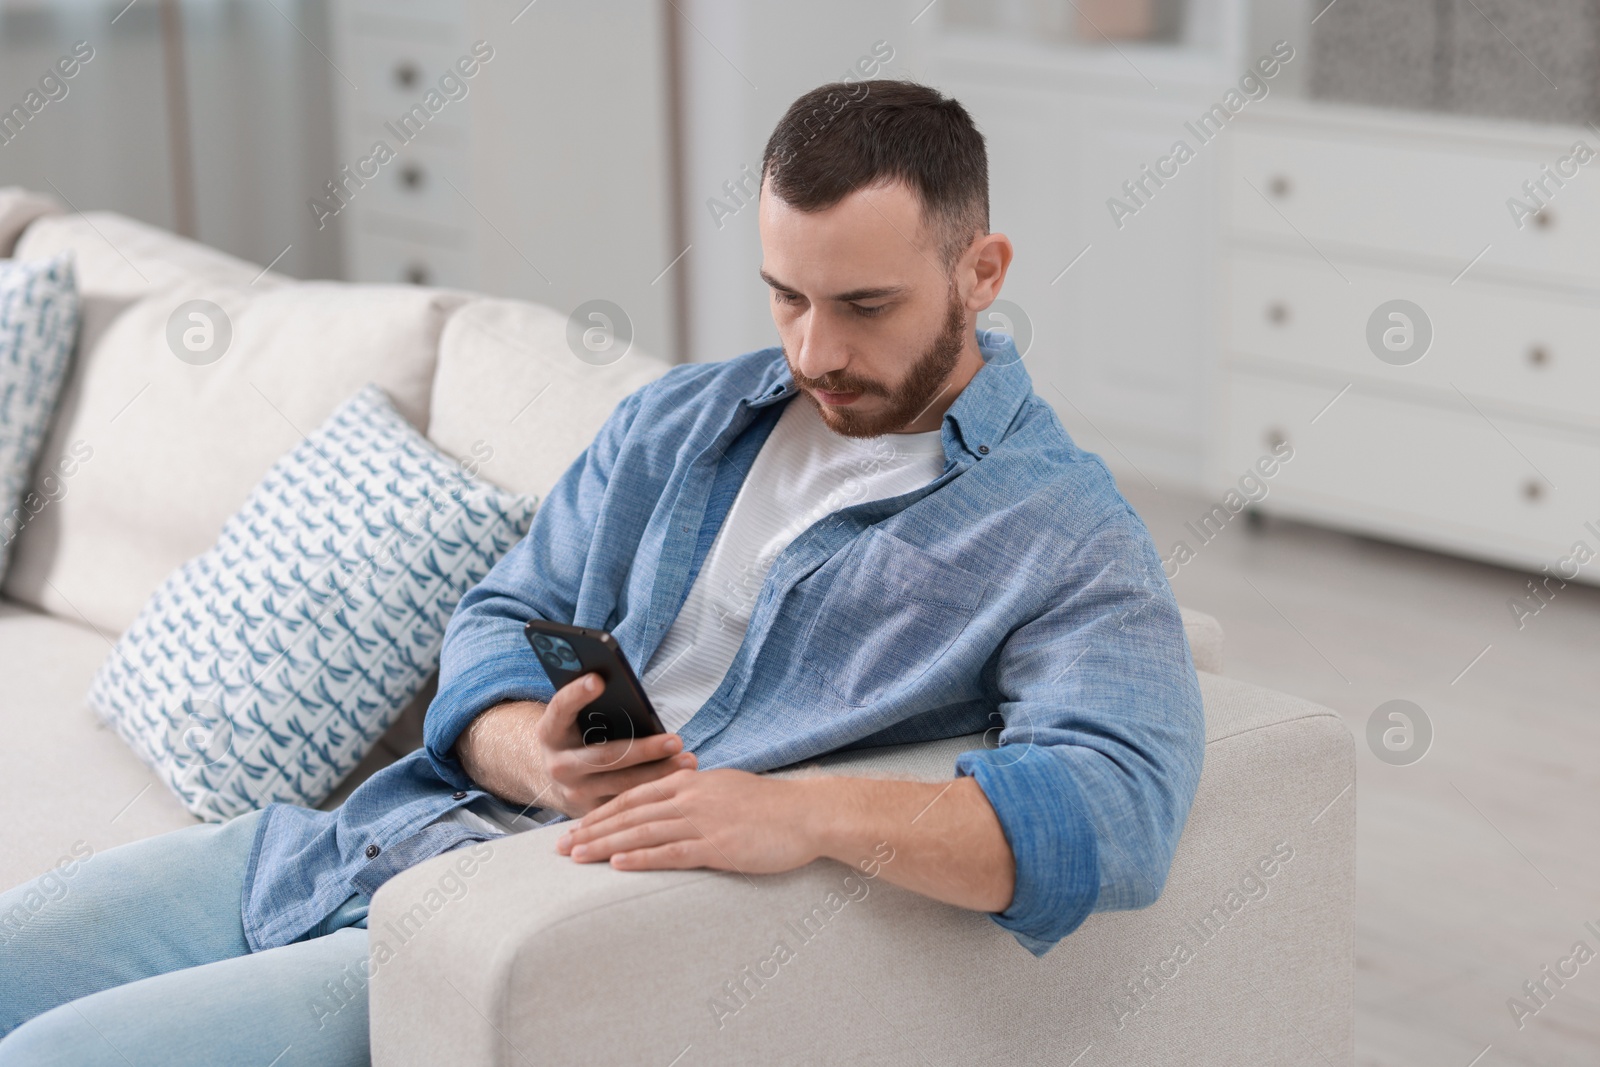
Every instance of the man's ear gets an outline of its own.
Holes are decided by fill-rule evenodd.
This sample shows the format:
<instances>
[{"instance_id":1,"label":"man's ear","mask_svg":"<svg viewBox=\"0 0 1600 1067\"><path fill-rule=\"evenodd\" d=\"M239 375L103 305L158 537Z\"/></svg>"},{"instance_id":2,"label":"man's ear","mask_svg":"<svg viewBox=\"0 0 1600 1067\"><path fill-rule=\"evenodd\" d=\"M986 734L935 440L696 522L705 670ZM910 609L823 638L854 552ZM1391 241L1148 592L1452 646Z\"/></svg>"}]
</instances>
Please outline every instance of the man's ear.
<instances>
[{"instance_id":1,"label":"man's ear","mask_svg":"<svg viewBox=\"0 0 1600 1067\"><path fill-rule=\"evenodd\" d=\"M976 239L965 254L963 272L970 281L970 288L966 295L965 304L969 311L977 312L989 306L998 297L1014 254L1013 245L1003 233L988 233Z\"/></svg>"}]
</instances>

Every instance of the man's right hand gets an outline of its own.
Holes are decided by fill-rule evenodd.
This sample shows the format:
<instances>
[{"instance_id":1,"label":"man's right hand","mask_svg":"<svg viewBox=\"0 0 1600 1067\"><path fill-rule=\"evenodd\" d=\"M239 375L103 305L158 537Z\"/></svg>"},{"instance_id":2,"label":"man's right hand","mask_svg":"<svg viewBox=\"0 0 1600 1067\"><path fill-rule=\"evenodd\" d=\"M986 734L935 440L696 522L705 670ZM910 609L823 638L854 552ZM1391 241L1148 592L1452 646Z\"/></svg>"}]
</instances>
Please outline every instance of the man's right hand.
<instances>
[{"instance_id":1,"label":"man's right hand","mask_svg":"<svg viewBox=\"0 0 1600 1067\"><path fill-rule=\"evenodd\" d=\"M682 751L682 739L674 733L585 745L578 721L579 713L603 691L598 676L591 671L556 691L549 703L517 702L498 705L477 716L457 740L457 753L468 774L483 788L513 805L549 807L575 819L629 788L697 765L695 754Z\"/></svg>"}]
</instances>

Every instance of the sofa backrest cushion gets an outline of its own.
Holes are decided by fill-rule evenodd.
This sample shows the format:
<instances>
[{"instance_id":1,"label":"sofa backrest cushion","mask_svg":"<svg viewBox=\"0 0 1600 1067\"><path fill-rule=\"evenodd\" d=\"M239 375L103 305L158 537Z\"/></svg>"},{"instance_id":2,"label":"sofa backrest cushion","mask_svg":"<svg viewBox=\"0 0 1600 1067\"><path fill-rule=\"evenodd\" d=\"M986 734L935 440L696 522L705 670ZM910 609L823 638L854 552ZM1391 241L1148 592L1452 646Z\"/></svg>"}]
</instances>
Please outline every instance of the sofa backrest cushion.
<instances>
[{"instance_id":1,"label":"sofa backrest cushion","mask_svg":"<svg viewBox=\"0 0 1600 1067\"><path fill-rule=\"evenodd\" d=\"M16 186L0 187L0 258L8 258L13 256L16 241L28 226L41 216L62 213L63 207L55 198Z\"/></svg>"},{"instance_id":2,"label":"sofa backrest cushion","mask_svg":"<svg viewBox=\"0 0 1600 1067\"><path fill-rule=\"evenodd\" d=\"M131 236L146 236L134 223L106 236L126 240L129 260L151 279L155 294L137 298L80 347L50 435L41 451L41 470L70 454L80 460L62 495L33 518L19 536L2 592L18 600L116 633L126 628L150 594L169 573L213 544L220 528L272 464L367 382L378 384L412 425L425 429L440 332L447 315L471 297L457 291L321 282L285 284L263 278L258 284L218 262L219 279L184 273L187 267L206 270L205 256L185 249L177 267ZM215 303L231 327L231 340L220 358L200 365L178 357L169 326L181 304L198 299ZM111 301L138 289L118 274L99 291Z\"/></svg>"},{"instance_id":3,"label":"sofa backrest cushion","mask_svg":"<svg viewBox=\"0 0 1600 1067\"><path fill-rule=\"evenodd\" d=\"M485 299L471 303L450 318L441 337L428 437L448 453L480 461L479 476L508 490L545 496L568 467L582 453L619 402L632 391L662 375L671 365L634 347L616 361L599 366L576 357L568 343L568 318L549 307L511 300Z\"/></svg>"},{"instance_id":4,"label":"sofa backrest cushion","mask_svg":"<svg viewBox=\"0 0 1600 1067\"><path fill-rule=\"evenodd\" d=\"M262 271L261 267L204 245L112 211L93 211L81 213L47 213L33 221L15 242L15 258L36 260L52 258L64 251L72 251L82 307L78 344L79 353L93 349L111 322L132 303L176 286L202 281L267 290L294 283L288 276Z\"/></svg>"},{"instance_id":5,"label":"sofa backrest cushion","mask_svg":"<svg viewBox=\"0 0 1600 1067\"><path fill-rule=\"evenodd\" d=\"M81 290L130 302L165 286L198 279L249 285L261 289L293 284L295 280L212 247L113 211L64 212L49 211L34 220L18 237L14 253L17 258L44 258L72 249ZM37 193L26 199L37 200Z\"/></svg>"}]
</instances>

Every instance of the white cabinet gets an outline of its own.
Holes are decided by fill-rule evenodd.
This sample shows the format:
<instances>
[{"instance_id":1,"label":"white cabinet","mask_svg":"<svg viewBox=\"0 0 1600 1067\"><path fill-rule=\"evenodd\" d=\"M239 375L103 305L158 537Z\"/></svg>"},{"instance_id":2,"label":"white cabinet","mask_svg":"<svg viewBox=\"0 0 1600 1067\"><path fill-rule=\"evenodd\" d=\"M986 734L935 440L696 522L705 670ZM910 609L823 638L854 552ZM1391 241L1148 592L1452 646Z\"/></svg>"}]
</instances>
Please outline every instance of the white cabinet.
<instances>
[{"instance_id":1,"label":"white cabinet","mask_svg":"<svg viewBox=\"0 0 1600 1067\"><path fill-rule=\"evenodd\" d=\"M1180 139L1195 140L1184 125L1207 111L1247 68L1241 4L1190 3L1183 41L1175 43L1094 41L1091 33L1071 42L1003 27L1007 21L981 5L971 5L930 40L930 63L940 88L966 105L986 138L990 164L991 227L1012 237L1017 250L1002 296L1030 320L1032 346L1025 356L1036 392L1051 405L1078 445L1097 453L1128 484L1196 487L1202 479L1206 384L1218 311L1210 285L1217 254L1218 144L1234 134L1230 128L1214 143L1197 145L1192 157L1129 217L1114 216L1109 202L1126 198L1125 183L1136 181Z\"/></svg>"},{"instance_id":2,"label":"white cabinet","mask_svg":"<svg viewBox=\"0 0 1600 1067\"><path fill-rule=\"evenodd\" d=\"M344 226L345 272L349 280L476 288L477 278L472 208L470 91L486 71L472 54L466 3L461 0L382 4L369 0L346 0L333 8L338 123L339 175L329 178L338 188L318 190L327 215L316 212L324 226ZM452 77L466 91L465 99L450 99L439 86L439 79ZM455 66L464 56L475 73L468 78ZM381 143L393 157L374 150Z\"/></svg>"},{"instance_id":3,"label":"white cabinet","mask_svg":"<svg viewBox=\"0 0 1600 1067\"><path fill-rule=\"evenodd\" d=\"M1495 412L1490 421L1469 403L1354 384L1329 408L1327 404L1344 388L1239 366L1228 377L1222 410L1228 426L1217 459L1235 482L1282 439L1295 449L1271 482L1263 507L1342 528L1538 569L1565 556L1576 539L1600 549L1600 534L1584 529L1586 521L1600 526L1600 438Z\"/></svg>"},{"instance_id":4,"label":"white cabinet","mask_svg":"<svg viewBox=\"0 0 1600 1067\"><path fill-rule=\"evenodd\" d=\"M1207 466L1213 487L1229 486L1280 438L1295 446L1261 506L1266 510L1538 571L1570 557L1577 542L1600 554L1600 254L1591 239L1600 221L1600 162L1564 164L1561 184L1546 180L1537 205L1523 186L1571 155L1575 141L1600 150L1593 131L1285 103L1245 118L1232 141L1224 195L1226 232L1219 304L1224 310L1214 397L1217 415ZM1513 198L1540 209L1537 218L1507 206ZM1581 580L1600 581L1600 568L1585 567Z\"/></svg>"},{"instance_id":5,"label":"white cabinet","mask_svg":"<svg viewBox=\"0 0 1600 1067\"><path fill-rule=\"evenodd\" d=\"M472 290L533 301L567 314L589 299L608 299L626 311L638 347L669 360L677 358L675 279L660 277L682 247L674 247L666 15L672 9L648 0L544 0L536 4L470 0L336 0L333 11L340 163L362 180L326 225L343 227L346 277L357 281L414 283ZM380 141L394 153L389 162L363 165Z\"/></svg>"},{"instance_id":6,"label":"white cabinet","mask_svg":"<svg viewBox=\"0 0 1600 1067\"><path fill-rule=\"evenodd\" d=\"M1228 296L1229 342L1235 364L1329 376L1410 395L1439 397L1465 407L1456 389L1472 400L1528 418L1582 423L1594 417L1600 390L1600 359L1596 359L1597 302L1577 294L1478 282L1469 274L1454 284L1442 277L1351 263L1340 266L1350 281L1341 283L1320 259L1271 254L1247 247L1233 249L1228 260L1231 283ZM1375 358L1364 338L1372 310L1395 297L1409 298L1429 314L1434 336L1429 354L1411 366L1393 367Z\"/></svg>"}]
</instances>

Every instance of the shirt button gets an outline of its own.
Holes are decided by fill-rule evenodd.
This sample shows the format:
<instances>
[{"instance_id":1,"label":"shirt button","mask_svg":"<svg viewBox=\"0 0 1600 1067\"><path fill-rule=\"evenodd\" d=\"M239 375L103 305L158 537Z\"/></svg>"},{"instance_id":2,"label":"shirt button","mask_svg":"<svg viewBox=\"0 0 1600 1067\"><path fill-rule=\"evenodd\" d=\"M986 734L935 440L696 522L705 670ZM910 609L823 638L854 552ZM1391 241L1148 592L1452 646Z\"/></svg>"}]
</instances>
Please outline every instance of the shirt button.
<instances>
[{"instance_id":1,"label":"shirt button","mask_svg":"<svg viewBox=\"0 0 1600 1067\"><path fill-rule=\"evenodd\" d=\"M978 450L980 454L986 454L990 451L988 445L979 445Z\"/></svg>"},{"instance_id":2,"label":"shirt button","mask_svg":"<svg viewBox=\"0 0 1600 1067\"><path fill-rule=\"evenodd\" d=\"M377 857L382 849L376 844L369 844L365 850L365 856L369 859Z\"/></svg>"},{"instance_id":3,"label":"shirt button","mask_svg":"<svg viewBox=\"0 0 1600 1067\"><path fill-rule=\"evenodd\" d=\"M452 794L452 799L457 800L463 799L468 795L466 791L457 791Z\"/></svg>"}]
</instances>

